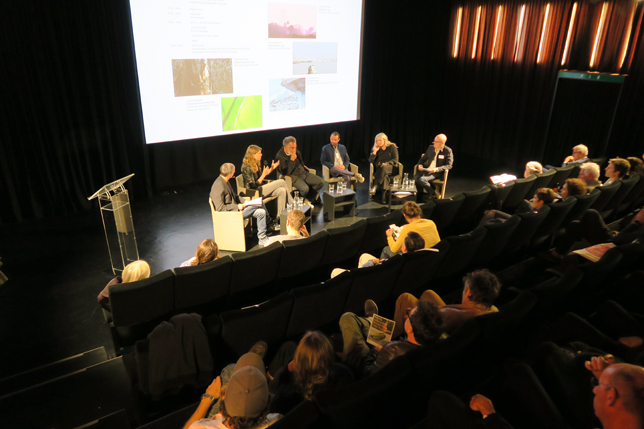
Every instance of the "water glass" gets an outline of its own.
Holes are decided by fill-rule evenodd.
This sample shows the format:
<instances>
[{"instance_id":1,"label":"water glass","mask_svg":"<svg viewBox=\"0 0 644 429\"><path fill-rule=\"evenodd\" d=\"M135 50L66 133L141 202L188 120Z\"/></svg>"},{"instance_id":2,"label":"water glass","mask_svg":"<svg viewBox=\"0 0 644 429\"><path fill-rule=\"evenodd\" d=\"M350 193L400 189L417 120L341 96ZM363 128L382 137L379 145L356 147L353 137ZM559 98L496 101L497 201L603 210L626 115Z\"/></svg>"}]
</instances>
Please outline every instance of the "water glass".
<instances>
[{"instance_id":1,"label":"water glass","mask_svg":"<svg viewBox=\"0 0 644 429\"><path fill-rule=\"evenodd\" d=\"M295 191L294 190L293 197L296 201L299 196L299 191Z\"/></svg>"},{"instance_id":2,"label":"water glass","mask_svg":"<svg viewBox=\"0 0 644 429\"><path fill-rule=\"evenodd\" d=\"M416 180L412 179L409 181L409 185L410 189L414 189L415 187L415 181Z\"/></svg>"},{"instance_id":3,"label":"water glass","mask_svg":"<svg viewBox=\"0 0 644 429\"><path fill-rule=\"evenodd\" d=\"M293 203L287 203L286 210L287 212L291 212L293 209Z\"/></svg>"},{"instance_id":4,"label":"water glass","mask_svg":"<svg viewBox=\"0 0 644 429\"><path fill-rule=\"evenodd\" d=\"M300 196L297 200L297 204L298 210L302 210L303 208L304 203L304 199L301 197Z\"/></svg>"},{"instance_id":5,"label":"water glass","mask_svg":"<svg viewBox=\"0 0 644 429\"><path fill-rule=\"evenodd\" d=\"M398 188L399 186L399 178L397 177L395 178L394 178L393 182L393 186L394 188Z\"/></svg>"},{"instance_id":6,"label":"water glass","mask_svg":"<svg viewBox=\"0 0 644 429\"><path fill-rule=\"evenodd\" d=\"M335 189L335 185L333 184L329 184L329 192L330 194L334 194Z\"/></svg>"}]
</instances>

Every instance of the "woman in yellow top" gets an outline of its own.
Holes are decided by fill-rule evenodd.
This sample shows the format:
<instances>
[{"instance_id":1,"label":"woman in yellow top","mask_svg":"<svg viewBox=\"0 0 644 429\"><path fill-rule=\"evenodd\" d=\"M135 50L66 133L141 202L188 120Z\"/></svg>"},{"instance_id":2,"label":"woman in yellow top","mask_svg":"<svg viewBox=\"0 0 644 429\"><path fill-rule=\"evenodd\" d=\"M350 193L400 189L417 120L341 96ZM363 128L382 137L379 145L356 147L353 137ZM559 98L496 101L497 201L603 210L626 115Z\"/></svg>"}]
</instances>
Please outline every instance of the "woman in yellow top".
<instances>
[{"instance_id":1,"label":"woman in yellow top","mask_svg":"<svg viewBox=\"0 0 644 429\"><path fill-rule=\"evenodd\" d=\"M422 214L422 209L414 202L406 202L403 207L402 213L408 223L402 227L397 240L393 240L393 229L389 228L386 232L388 244L382 251L380 258L385 259L391 258L395 254L401 252L403 243L405 238L410 231L418 232L425 241L425 248L430 248L436 245L441 240L435 224L433 221L421 218Z\"/></svg>"}]
</instances>

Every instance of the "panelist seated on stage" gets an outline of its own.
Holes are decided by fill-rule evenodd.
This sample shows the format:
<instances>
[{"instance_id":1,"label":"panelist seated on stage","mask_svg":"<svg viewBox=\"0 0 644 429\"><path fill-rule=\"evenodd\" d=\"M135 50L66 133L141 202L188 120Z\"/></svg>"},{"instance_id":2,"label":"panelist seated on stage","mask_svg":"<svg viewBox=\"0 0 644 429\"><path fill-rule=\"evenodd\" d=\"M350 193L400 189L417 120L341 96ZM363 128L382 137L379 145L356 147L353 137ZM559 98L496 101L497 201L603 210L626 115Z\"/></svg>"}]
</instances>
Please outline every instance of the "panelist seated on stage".
<instances>
[{"instance_id":1,"label":"panelist seated on stage","mask_svg":"<svg viewBox=\"0 0 644 429\"><path fill-rule=\"evenodd\" d=\"M279 161L273 161L271 166L265 165L260 173L262 154L262 148L253 144L248 147L242 163L242 173L245 188L249 189L258 190L260 195L265 198L276 196L278 203L278 213L284 211L287 203L292 205L293 199L286 183L283 179L273 180L267 180L266 177L279 166Z\"/></svg>"},{"instance_id":2,"label":"panelist seated on stage","mask_svg":"<svg viewBox=\"0 0 644 429\"><path fill-rule=\"evenodd\" d=\"M414 252L425 248L425 240L416 232L410 231L404 239L402 247L402 253L404 254ZM363 253L359 259L358 268L362 268L371 267L382 263L389 259L381 259L367 253ZM331 274L331 279L342 273L349 270L339 268L335 268Z\"/></svg>"},{"instance_id":3,"label":"panelist seated on stage","mask_svg":"<svg viewBox=\"0 0 644 429\"><path fill-rule=\"evenodd\" d=\"M373 167L373 182L371 183L370 194L373 197L379 190L383 191L383 202L384 200L384 191L388 190L390 186L390 177L398 174L399 160L398 146L394 143L390 141L385 133L380 133L375 136L374 144L369 158L369 162Z\"/></svg>"},{"instance_id":4,"label":"panelist seated on stage","mask_svg":"<svg viewBox=\"0 0 644 429\"><path fill-rule=\"evenodd\" d=\"M351 178L355 176L358 182L363 183L365 178L359 173L353 173L350 169L350 161L345 145L339 144L340 138L340 134L335 130L330 137L330 143L322 147L320 162L329 169L329 173L331 177L341 177L346 183L347 187L350 187Z\"/></svg>"},{"instance_id":5,"label":"panelist seated on stage","mask_svg":"<svg viewBox=\"0 0 644 429\"><path fill-rule=\"evenodd\" d=\"M435 188L432 182L436 180L442 180L444 177L444 172L451 169L453 165L453 150L445 145L447 138L444 134L438 134L428 148L425 154L421 157L417 163L417 172L414 177L418 194L419 201L423 197L423 193L428 193L432 198L435 194Z\"/></svg>"},{"instance_id":6,"label":"panelist seated on stage","mask_svg":"<svg viewBox=\"0 0 644 429\"><path fill-rule=\"evenodd\" d=\"M299 210L293 210L287 214L287 225L286 223L287 234L270 237L265 247L277 242L282 242L286 240L294 240L309 237L309 232L304 224L305 216L303 212Z\"/></svg>"},{"instance_id":7,"label":"panelist seated on stage","mask_svg":"<svg viewBox=\"0 0 644 429\"><path fill-rule=\"evenodd\" d=\"M383 250L379 259L387 259L402 251L402 247L407 234L411 231L417 232L422 237L425 242L425 248L429 248L433 247L440 241L440 237L434 222L430 220L421 218L422 214L422 209L414 202L407 201L403 206L402 213L408 224L403 226L398 236L394 241L394 231L392 227L386 231L388 245Z\"/></svg>"},{"instance_id":8,"label":"panelist seated on stage","mask_svg":"<svg viewBox=\"0 0 644 429\"><path fill-rule=\"evenodd\" d=\"M324 180L316 175L311 173L304 163L301 152L297 148L297 142L294 136L289 136L283 139L283 148L276 154L276 159L279 163L277 170L283 176L291 178L293 187L297 189L302 197L307 199L305 205L312 205L310 201L315 202L319 201L319 195L318 191L324 186Z\"/></svg>"},{"instance_id":9,"label":"panelist seated on stage","mask_svg":"<svg viewBox=\"0 0 644 429\"><path fill-rule=\"evenodd\" d=\"M257 234L260 246L265 245L268 240L267 233L267 225L269 218L268 212L263 204L259 205L248 205L239 198L232 188L229 182L235 173L235 166L231 163L225 163L220 168L220 175L213 184L211 189L210 196L216 211L222 212L231 211L242 211L244 220L251 217L257 218L258 230Z\"/></svg>"}]
</instances>

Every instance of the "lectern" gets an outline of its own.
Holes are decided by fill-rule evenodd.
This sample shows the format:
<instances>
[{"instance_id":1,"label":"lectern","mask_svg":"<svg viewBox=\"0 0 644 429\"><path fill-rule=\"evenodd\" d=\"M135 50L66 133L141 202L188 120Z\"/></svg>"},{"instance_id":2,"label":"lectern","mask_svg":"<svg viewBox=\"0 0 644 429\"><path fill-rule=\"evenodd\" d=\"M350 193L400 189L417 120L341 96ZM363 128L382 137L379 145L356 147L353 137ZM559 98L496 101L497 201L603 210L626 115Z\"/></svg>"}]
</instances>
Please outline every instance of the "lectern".
<instances>
[{"instance_id":1,"label":"lectern","mask_svg":"<svg viewBox=\"0 0 644 429\"><path fill-rule=\"evenodd\" d=\"M121 273L127 264L139 259L138 251L132 218L129 199L128 192L124 185L134 174L131 174L104 186L87 199L90 200L98 198L105 235L113 273L116 275L118 270ZM120 261L114 256L120 253Z\"/></svg>"}]
</instances>

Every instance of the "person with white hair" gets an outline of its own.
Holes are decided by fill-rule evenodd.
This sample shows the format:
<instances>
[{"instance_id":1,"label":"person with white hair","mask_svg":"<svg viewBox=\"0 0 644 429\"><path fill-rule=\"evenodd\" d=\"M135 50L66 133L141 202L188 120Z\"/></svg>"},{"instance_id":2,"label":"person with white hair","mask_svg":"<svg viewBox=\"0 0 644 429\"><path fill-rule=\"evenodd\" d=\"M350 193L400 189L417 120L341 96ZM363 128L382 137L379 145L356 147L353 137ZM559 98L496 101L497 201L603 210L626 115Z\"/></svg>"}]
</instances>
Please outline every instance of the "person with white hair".
<instances>
[{"instance_id":1,"label":"person with white hair","mask_svg":"<svg viewBox=\"0 0 644 429\"><path fill-rule=\"evenodd\" d=\"M591 162L586 162L581 165L579 174L578 178L585 182L587 191L589 193L597 187L602 185L601 181L599 181L600 172L600 168L598 164Z\"/></svg>"},{"instance_id":2,"label":"person with white hair","mask_svg":"<svg viewBox=\"0 0 644 429\"><path fill-rule=\"evenodd\" d=\"M588 156L588 146L580 144L573 147L572 154L566 157L562 163L562 167L573 164L582 164L589 161Z\"/></svg>"},{"instance_id":3,"label":"person with white hair","mask_svg":"<svg viewBox=\"0 0 644 429\"><path fill-rule=\"evenodd\" d=\"M524 178L526 178L533 174L539 174L543 172L543 168L541 164L539 162L535 161L531 161L526 164L526 165L524 173Z\"/></svg>"},{"instance_id":4,"label":"person with white hair","mask_svg":"<svg viewBox=\"0 0 644 429\"><path fill-rule=\"evenodd\" d=\"M417 163L417 172L414 177L418 193L418 199L422 201L424 192L435 198L438 196L435 191L434 181L441 180L445 177L445 171L452 169L454 157L452 149L445 145L447 138L445 134L439 134L434 139L432 143Z\"/></svg>"}]
</instances>

